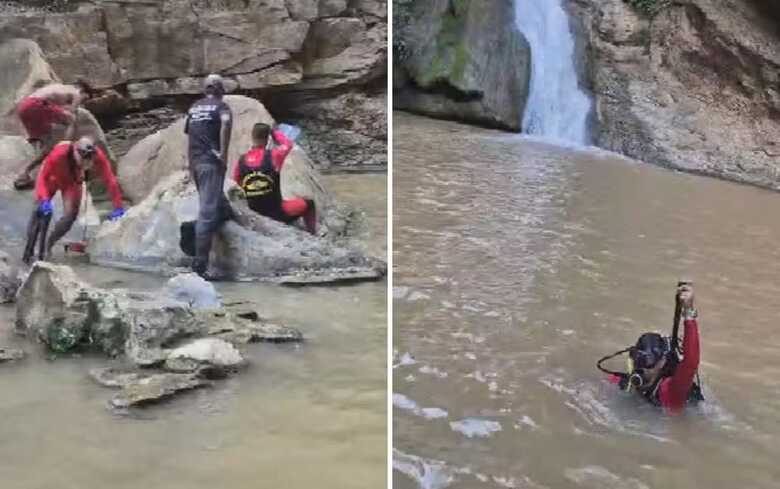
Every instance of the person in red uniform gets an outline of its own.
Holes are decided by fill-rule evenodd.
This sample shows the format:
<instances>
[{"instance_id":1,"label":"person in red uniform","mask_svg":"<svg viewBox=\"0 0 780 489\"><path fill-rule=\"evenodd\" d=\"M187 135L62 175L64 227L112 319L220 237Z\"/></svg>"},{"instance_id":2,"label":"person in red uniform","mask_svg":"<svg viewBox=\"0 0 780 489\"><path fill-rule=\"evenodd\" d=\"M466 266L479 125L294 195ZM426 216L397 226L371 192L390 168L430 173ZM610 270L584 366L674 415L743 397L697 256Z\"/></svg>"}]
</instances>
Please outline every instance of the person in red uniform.
<instances>
[{"instance_id":1,"label":"person in red uniform","mask_svg":"<svg viewBox=\"0 0 780 489\"><path fill-rule=\"evenodd\" d=\"M609 380L626 390L633 390L649 402L673 414L680 413L688 403L703 400L699 386L695 380L700 361L700 347L697 314L694 304L694 296L692 284L682 281L676 294L677 306L672 337L664 337L657 333L644 333L634 346L600 360L598 365L601 370L610 374ZM624 373L608 371L601 366L601 362L624 352L629 353L629 373ZM680 352L678 346L677 329L681 317L684 327L682 347Z\"/></svg>"},{"instance_id":2,"label":"person in red uniform","mask_svg":"<svg viewBox=\"0 0 780 489\"><path fill-rule=\"evenodd\" d=\"M55 146L44 160L36 181L35 191L36 205L31 218L30 229L34 227L35 220L44 217L50 217L53 211L52 199L57 192L61 192L64 206L63 215L56 224L47 244L47 255L51 255L51 250L58 240L68 232L78 217L83 191L85 172L89 171L99 173L112 199L114 210L109 216L110 221L124 216L121 191L104 152L88 137L84 137L75 142L63 142Z\"/></svg>"},{"instance_id":3,"label":"person in red uniform","mask_svg":"<svg viewBox=\"0 0 780 489\"><path fill-rule=\"evenodd\" d=\"M294 143L279 130L272 130L267 124L257 123L252 129L253 148L241 156L233 168L233 179L241 188L246 196L249 207L256 212L268 217L289 224L302 216L306 229L312 234L316 233L316 216L314 202L302 198L282 199L280 175L286 158L293 148ZM269 135L273 137L276 146L269 150Z\"/></svg>"}]
</instances>

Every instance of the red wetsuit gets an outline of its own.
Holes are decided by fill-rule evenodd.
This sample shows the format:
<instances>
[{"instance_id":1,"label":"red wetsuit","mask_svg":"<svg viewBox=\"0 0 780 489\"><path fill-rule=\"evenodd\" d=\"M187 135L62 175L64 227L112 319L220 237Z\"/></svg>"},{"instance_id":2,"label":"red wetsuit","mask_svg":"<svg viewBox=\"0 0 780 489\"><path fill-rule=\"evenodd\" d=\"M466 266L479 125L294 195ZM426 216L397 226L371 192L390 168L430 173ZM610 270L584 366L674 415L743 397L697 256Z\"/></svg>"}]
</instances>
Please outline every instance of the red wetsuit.
<instances>
[{"instance_id":1,"label":"red wetsuit","mask_svg":"<svg viewBox=\"0 0 780 489\"><path fill-rule=\"evenodd\" d=\"M271 150L271 162L272 168L269 172L262 168L266 150L262 147L255 147L240 157L239 161L234 165L232 176L235 182L244 189L242 176L252 170L261 170L271 174L266 181L271 185L278 201L272 204L277 208L258 210L258 212L278 220L289 222L299 217L303 216L307 228L313 233L316 225L316 218L313 207L307 200L302 198L288 199L281 199L280 174L287 156L292 151L294 143L280 131L273 131L274 140L280 144ZM247 196L252 208L251 197Z\"/></svg>"},{"instance_id":2,"label":"red wetsuit","mask_svg":"<svg viewBox=\"0 0 780 489\"><path fill-rule=\"evenodd\" d=\"M38 201L49 200L60 190L66 209L72 209L77 213L79 209L83 190L84 172L77 167L72 154L72 142L63 142L56 145L44 160L36 181L35 196ZM97 146L94 158L94 170L100 175L106 186L115 208L122 208L122 197L118 184L105 155Z\"/></svg>"},{"instance_id":3,"label":"red wetsuit","mask_svg":"<svg viewBox=\"0 0 780 489\"><path fill-rule=\"evenodd\" d=\"M34 140L41 139L50 132L54 123L67 124L69 121L66 111L60 106L44 98L32 97L30 96L23 99L17 106L17 115L27 131L29 139Z\"/></svg>"},{"instance_id":4,"label":"red wetsuit","mask_svg":"<svg viewBox=\"0 0 780 489\"><path fill-rule=\"evenodd\" d=\"M686 405L700 361L700 346L697 319L688 319L684 321L683 358L676 368L672 376L664 378L660 383L654 395L660 405L671 413L676 414L681 412ZM614 383L618 383L622 380L616 376L610 376L609 380Z\"/></svg>"}]
</instances>

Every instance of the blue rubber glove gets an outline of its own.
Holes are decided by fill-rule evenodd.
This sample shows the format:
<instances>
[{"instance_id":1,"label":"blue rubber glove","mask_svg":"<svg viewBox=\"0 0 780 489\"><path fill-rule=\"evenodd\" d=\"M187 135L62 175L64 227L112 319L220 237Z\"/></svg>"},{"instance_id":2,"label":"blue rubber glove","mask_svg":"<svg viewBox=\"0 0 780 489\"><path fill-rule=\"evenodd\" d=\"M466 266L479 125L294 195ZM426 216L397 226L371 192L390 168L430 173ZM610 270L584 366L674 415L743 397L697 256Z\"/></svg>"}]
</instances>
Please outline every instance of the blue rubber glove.
<instances>
[{"instance_id":1,"label":"blue rubber glove","mask_svg":"<svg viewBox=\"0 0 780 489\"><path fill-rule=\"evenodd\" d=\"M109 214L108 219L112 221L116 220L124 216L125 215L125 211L123 208L119 207L120 208L117 208Z\"/></svg>"},{"instance_id":2,"label":"blue rubber glove","mask_svg":"<svg viewBox=\"0 0 780 489\"><path fill-rule=\"evenodd\" d=\"M299 136L302 130L297 126L292 125L288 124L280 124L275 128L287 136L286 137L292 141L295 141Z\"/></svg>"},{"instance_id":3,"label":"blue rubber glove","mask_svg":"<svg viewBox=\"0 0 780 489\"><path fill-rule=\"evenodd\" d=\"M38 212L43 216L48 216L52 215L53 211L53 206L51 200L44 200L39 204L38 208Z\"/></svg>"}]
</instances>

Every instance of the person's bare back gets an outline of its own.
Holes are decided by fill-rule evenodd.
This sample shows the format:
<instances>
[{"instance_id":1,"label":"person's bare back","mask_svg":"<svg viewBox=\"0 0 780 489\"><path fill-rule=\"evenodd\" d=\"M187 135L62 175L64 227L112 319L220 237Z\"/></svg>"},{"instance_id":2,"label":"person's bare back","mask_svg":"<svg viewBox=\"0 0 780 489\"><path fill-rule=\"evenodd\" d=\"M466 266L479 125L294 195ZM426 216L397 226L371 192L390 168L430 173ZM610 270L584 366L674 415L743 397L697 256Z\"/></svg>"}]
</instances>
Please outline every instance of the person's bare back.
<instances>
[{"instance_id":1,"label":"person's bare back","mask_svg":"<svg viewBox=\"0 0 780 489\"><path fill-rule=\"evenodd\" d=\"M74 113L84 97L81 89L77 86L59 83L52 83L37 89L29 96L36 98L45 99L53 103L69 110Z\"/></svg>"}]
</instances>

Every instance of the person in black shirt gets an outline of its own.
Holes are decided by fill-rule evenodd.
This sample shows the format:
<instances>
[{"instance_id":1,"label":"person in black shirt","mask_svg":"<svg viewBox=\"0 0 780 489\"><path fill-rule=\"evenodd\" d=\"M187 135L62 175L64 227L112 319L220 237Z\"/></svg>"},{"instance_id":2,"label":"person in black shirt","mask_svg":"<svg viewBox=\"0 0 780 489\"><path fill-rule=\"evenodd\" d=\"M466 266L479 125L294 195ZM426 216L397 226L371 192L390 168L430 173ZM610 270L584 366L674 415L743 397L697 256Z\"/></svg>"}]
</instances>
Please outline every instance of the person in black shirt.
<instances>
[{"instance_id":1,"label":"person in black shirt","mask_svg":"<svg viewBox=\"0 0 780 489\"><path fill-rule=\"evenodd\" d=\"M226 221L232 218L234 214L223 192L232 125L232 112L223 100L224 86L220 75L212 74L205 79L204 86L205 97L195 102L189 110L186 118L184 132L188 135L189 167L199 195L199 213L195 228L195 257L192 267L193 271L204 278L210 278L207 273L209 257L213 236Z\"/></svg>"}]
</instances>

